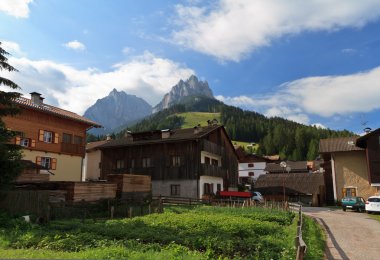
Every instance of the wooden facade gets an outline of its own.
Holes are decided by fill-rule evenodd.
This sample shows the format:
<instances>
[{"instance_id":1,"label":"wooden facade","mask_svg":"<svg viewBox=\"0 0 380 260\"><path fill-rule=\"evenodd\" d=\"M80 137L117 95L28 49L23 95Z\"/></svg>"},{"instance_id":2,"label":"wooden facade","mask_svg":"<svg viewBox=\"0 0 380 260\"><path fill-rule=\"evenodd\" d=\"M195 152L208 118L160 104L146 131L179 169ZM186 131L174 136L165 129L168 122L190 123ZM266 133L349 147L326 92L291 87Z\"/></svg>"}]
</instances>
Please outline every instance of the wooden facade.
<instances>
[{"instance_id":1,"label":"wooden facade","mask_svg":"<svg viewBox=\"0 0 380 260\"><path fill-rule=\"evenodd\" d=\"M49 171L51 175L51 179L57 181L81 181L81 161L85 154L86 130L92 127L100 127L97 123L71 112L52 106L43 103L39 93L32 93L31 99L21 97L13 101L20 109L20 113L16 115L4 117L3 120L7 128L14 131L18 134L12 142L23 147L23 159L31 161L41 166L42 171Z\"/></svg>"},{"instance_id":2,"label":"wooden facade","mask_svg":"<svg viewBox=\"0 0 380 260\"><path fill-rule=\"evenodd\" d=\"M368 178L370 183L379 187L380 187L380 128L366 135L359 138L356 143L357 146L362 148L366 150L366 155L368 172L369 174Z\"/></svg>"},{"instance_id":3,"label":"wooden facade","mask_svg":"<svg viewBox=\"0 0 380 260\"><path fill-rule=\"evenodd\" d=\"M108 174L127 173L146 175L151 176L153 182L157 181L190 180L199 181L202 176L206 176L219 178L223 180L224 189L228 189L228 187L237 185L238 175L237 171L238 167L236 154L229 138L223 126L210 126L197 129L182 129L165 132L157 131L132 134L124 138L124 140L117 140L111 141L99 148L102 150L101 169L101 178L106 179ZM192 187L197 190L199 191L199 187Z\"/></svg>"}]
</instances>

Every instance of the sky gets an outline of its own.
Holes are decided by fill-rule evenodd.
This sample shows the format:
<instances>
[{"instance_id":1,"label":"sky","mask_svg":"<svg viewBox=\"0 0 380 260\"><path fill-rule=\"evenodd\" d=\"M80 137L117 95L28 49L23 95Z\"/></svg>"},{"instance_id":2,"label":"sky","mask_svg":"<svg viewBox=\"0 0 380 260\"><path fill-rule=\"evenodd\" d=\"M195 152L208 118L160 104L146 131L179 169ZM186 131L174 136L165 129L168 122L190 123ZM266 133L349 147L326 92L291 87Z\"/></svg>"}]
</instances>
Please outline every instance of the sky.
<instances>
[{"instance_id":1,"label":"sky","mask_svg":"<svg viewBox=\"0 0 380 260\"><path fill-rule=\"evenodd\" d=\"M41 93L47 103L81 114L98 99L106 96L115 88L144 99L154 107L180 79L186 79L194 73L199 79L207 81L216 98L227 104L258 112L270 117L280 116L300 123L339 130L347 129L360 134L365 127L380 128L380 0L283 0L214 0L210 1L190 0L138 0L0 0L0 39L2 48L10 53L8 62L19 71L10 73L1 71L1 76L9 78L19 85L25 97L34 91ZM1 90L10 91L2 85Z\"/></svg>"}]
</instances>

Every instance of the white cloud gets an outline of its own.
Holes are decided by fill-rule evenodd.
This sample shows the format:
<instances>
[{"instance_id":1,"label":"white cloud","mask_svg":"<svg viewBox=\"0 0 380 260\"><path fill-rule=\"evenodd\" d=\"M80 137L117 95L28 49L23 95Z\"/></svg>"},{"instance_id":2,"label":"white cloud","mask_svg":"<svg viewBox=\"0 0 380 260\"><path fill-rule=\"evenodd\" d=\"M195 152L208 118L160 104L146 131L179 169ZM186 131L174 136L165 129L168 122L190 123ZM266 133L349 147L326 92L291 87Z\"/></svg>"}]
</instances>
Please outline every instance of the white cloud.
<instances>
[{"instance_id":1,"label":"white cloud","mask_svg":"<svg viewBox=\"0 0 380 260\"><path fill-rule=\"evenodd\" d=\"M315 123L311 125L317 128L323 129L327 129L328 128L324 125L320 123Z\"/></svg>"},{"instance_id":2,"label":"white cloud","mask_svg":"<svg viewBox=\"0 0 380 260\"><path fill-rule=\"evenodd\" d=\"M65 47L71 49L79 51L82 51L86 49L85 45L82 43L76 40L72 41L71 41L64 44Z\"/></svg>"},{"instance_id":3,"label":"white cloud","mask_svg":"<svg viewBox=\"0 0 380 260\"><path fill-rule=\"evenodd\" d=\"M132 48L128 47L124 47L122 51L123 54L126 55L130 54L135 50Z\"/></svg>"},{"instance_id":4,"label":"white cloud","mask_svg":"<svg viewBox=\"0 0 380 260\"><path fill-rule=\"evenodd\" d=\"M258 96L250 96L228 97L218 96L217 98L225 103L255 110L263 113L268 116L279 116L293 120L302 123L309 124L309 115L316 115L326 117L347 116L354 113L365 113L380 109L380 66L369 71L348 75L329 76L317 77L309 77L285 83L279 87L277 92Z\"/></svg>"},{"instance_id":5,"label":"white cloud","mask_svg":"<svg viewBox=\"0 0 380 260\"><path fill-rule=\"evenodd\" d=\"M253 1L239 0L219 0L217 3L203 7L192 5L180 5L176 6L177 16L176 24L180 26L179 30L173 32L172 41L175 43L215 57L221 60L227 60L238 61L258 48L269 44L275 39L288 35L292 35L307 31L332 31L347 27L360 27L379 18L380 14L380 1L374 0L365 0L361 1L353 0L342 1L338 0L323 1L317 0L299 1L257 0Z\"/></svg>"},{"instance_id":6,"label":"white cloud","mask_svg":"<svg viewBox=\"0 0 380 260\"><path fill-rule=\"evenodd\" d=\"M23 56L26 55L22 52L20 47L18 43L9 41L1 41L0 39L1 45L1 47L11 55L13 56L17 55L21 55Z\"/></svg>"},{"instance_id":7,"label":"white cloud","mask_svg":"<svg viewBox=\"0 0 380 260\"><path fill-rule=\"evenodd\" d=\"M7 13L9 15L14 16L17 18L27 18L29 15L30 10L28 5L34 1L32 0L1 0L0 3L0 11Z\"/></svg>"},{"instance_id":8,"label":"white cloud","mask_svg":"<svg viewBox=\"0 0 380 260\"><path fill-rule=\"evenodd\" d=\"M23 94L28 98L30 92L36 91L42 94L46 99L46 103L58 106L65 109L81 114L98 99L105 97L114 88L125 91L129 94L133 94L144 99L152 105L156 105L162 98L179 80L188 78L194 71L186 67L171 60L158 57L148 52L140 56L135 57L128 62L117 64L108 72L103 72L93 68L89 68L85 70L79 70L70 66L46 60L35 61L25 58L17 58L11 57L8 62L20 71L16 73L6 73L5 77L9 78L19 85L22 89Z\"/></svg>"}]
</instances>

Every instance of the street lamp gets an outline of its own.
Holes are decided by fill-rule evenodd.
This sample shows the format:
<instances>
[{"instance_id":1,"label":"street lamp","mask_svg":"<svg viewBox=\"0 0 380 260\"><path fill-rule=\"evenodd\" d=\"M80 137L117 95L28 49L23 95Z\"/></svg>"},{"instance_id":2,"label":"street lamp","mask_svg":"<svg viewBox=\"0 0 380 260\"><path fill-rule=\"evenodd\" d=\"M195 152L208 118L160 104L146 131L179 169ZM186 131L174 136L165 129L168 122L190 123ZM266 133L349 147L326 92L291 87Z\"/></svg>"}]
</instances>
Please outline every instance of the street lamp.
<instances>
[{"instance_id":1,"label":"street lamp","mask_svg":"<svg viewBox=\"0 0 380 260\"><path fill-rule=\"evenodd\" d=\"M284 172L285 174L285 170L287 167L287 163L284 161L283 160L280 164L280 166L283 170L283 200L285 203L285 177Z\"/></svg>"}]
</instances>

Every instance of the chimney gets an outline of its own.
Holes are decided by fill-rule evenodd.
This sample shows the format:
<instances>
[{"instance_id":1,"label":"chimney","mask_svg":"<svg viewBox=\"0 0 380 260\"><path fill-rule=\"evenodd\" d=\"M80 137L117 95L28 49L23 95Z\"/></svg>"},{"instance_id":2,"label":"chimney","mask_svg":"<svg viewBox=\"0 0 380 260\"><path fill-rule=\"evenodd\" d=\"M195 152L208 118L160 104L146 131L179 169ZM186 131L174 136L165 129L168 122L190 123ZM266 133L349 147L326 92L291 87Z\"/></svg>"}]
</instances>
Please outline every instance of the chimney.
<instances>
[{"instance_id":1,"label":"chimney","mask_svg":"<svg viewBox=\"0 0 380 260\"><path fill-rule=\"evenodd\" d=\"M163 129L165 130L161 130L161 137L162 139L166 139L170 137L171 133L170 129Z\"/></svg>"},{"instance_id":2,"label":"chimney","mask_svg":"<svg viewBox=\"0 0 380 260\"><path fill-rule=\"evenodd\" d=\"M106 139L106 141L110 141L112 139L110 134L107 134Z\"/></svg>"},{"instance_id":3,"label":"chimney","mask_svg":"<svg viewBox=\"0 0 380 260\"><path fill-rule=\"evenodd\" d=\"M132 132L127 130L124 135L124 136L127 140L128 141L133 142L133 139Z\"/></svg>"},{"instance_id":4,"label":"chimney","mask_svg":"<svg viewBox=\"0 0 380 260\"><path fill-rule=\"evenodd\" d=\"M43 99L45 98L42 98L40 93L34 92L29 93L31 94L31 98L32 104L39 106L43 104Z\"/></svg>"},{"instance_id":5,"label":"chimney","mask_svg":"<svg viewBox=\"0 0 380 260\"><path fill-rule=\"evenodd\" d=\"M198 125L194 127L194 134L197 134L202 131L202 128L200 124L198 124Z\"/></svg>"},{"instance_id":6,"label":"chimney","mask_svg":"<svg viewBox=\"0 0 380 260\"><path fill-rule=\"evenodd\" d=\"M363 129L366 134L370 133L372 129L369 127L367 127Z\"/></svg>"}]
</instances>

